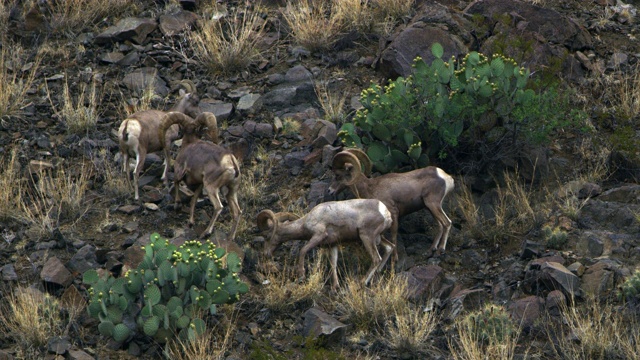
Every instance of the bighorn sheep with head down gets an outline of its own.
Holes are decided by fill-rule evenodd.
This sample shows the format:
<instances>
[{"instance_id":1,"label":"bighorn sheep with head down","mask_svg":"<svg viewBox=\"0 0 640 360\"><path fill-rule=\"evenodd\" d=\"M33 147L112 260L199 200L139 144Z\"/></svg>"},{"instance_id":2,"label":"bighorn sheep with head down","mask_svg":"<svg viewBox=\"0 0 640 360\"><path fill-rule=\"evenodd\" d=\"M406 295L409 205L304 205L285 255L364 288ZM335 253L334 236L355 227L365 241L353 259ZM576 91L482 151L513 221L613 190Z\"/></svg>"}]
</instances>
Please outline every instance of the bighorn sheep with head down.
<instances>
[{"instance_id":1,"label":"bighorn sheep with head down","mask_svg":"<svg viewBox=\"0 0 640 360\"><path fill-rule=\"evenodd\" d=\"M176 124L180 127L183 133L182 144L174 163L175 208L178 209L179 193L178 187L182 180L194 193L190 204L190 213L189 224L194 225L194 213L196 203L204 187L215 210L210 222L205 231L201 234L201 238L211 234L215 223L223 208L219 193L222 188L227 188L226 199L234 221L228 240L234 240L238 223L242 212L238 203L237 194L240 182L240 166L234 155L227 149L217 144L218 138L217 120L214 114L206 112L199 115L195 120L184 114L177 112L170 112L163 117L156 136L159 140L164 139L167 129ZM198 138L206 127L213 143Z\"/></svg>"},{"instance_id":2,"label":"bighorn sheep with head down","mask_svg":"<svg viewBox=\"0 0 640 360\"><path fill-rule=\"evenodd\" d=\"M123 172L128 174L129 160L129 155L135 156L136 161L133 174L134 182L135 200L139 200L139 177L144 165L147 153L157 152L164 149L165 164L162 179L166 186L168 182L167 174L170 164L169 149L171 143L179 138L179 133L178 126L172 127L166 131L166 137L159 139L157 135L161 120L167 112L156 110L147 110L143 111L139 111L127 117L121 124L118 131L118 136L120 149L123 159ZM176 105L169 111L184 113L192 117L196 117L201 111L199 107L199 97L193 92L187 93L182 89L180 89L180 99ZM191 91L195 91L195 86L189 82L185 82Z\"/></svg>"},{"instance_id":3,"label":"bighorn sheep with head down","mask_svg":"<svg viewBox=\"0 0 640 360\"><path fill-rule=\"evenodd\" d=\"M257 215L257 227L263 232L270 234L264 245L264 255L270 257L280 243L293 240L309 240L299 252L298 267L298 274L301 279L305 277L304 259L307 252L317 246L327 246L331 248L330 264L332 269L333 289L339 287L337 268L338 246L340 242L361 240L372 259L372 264L364 279L365 285L369 283L376 270L380 270L388 259L394 246L380 235L391 226L392 221L391 214L383 203L374 199L351 199L353 200L326 202L315 206L311 211L301 218L293 218L290 213L274 213L270 210L264 210ZM380 256L377 246L382 243L385 249L384 256Z\"/></svg>"},{"instance_id":4,"label":"bighorn sheep with head down","mask_svg":"<svg viewBox=\"0 0 640 360\"><path fill-rule=\"evenodd\" d=\"M454 189L454 179L441 169L431 166L404 173L390 173L374 178L369 178L371 170L371 162L367 155L360 149L345 149L334 156L332 166L334 177L329 189L330 194L335 194L348 187L357 198L371 198L378 199L384 203L392 214L393 223L391 227L391 242L396 246L399 218L403 216L425 208L429 210L438 224L439 231L432 244L430 251L444 252L452 223L442 208L443 199ZM394 258L397 258L397 251L394 249Z\"/></svg>"}]
</instances>

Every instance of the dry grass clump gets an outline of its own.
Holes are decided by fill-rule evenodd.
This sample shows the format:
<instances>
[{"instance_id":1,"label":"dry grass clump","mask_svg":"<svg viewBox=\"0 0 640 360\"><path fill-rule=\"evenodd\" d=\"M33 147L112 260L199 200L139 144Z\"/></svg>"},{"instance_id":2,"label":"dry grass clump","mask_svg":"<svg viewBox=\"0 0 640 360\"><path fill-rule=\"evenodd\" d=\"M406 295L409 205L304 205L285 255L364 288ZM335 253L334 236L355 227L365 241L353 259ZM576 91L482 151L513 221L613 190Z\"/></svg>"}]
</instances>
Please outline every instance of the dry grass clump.
<instances>
[{"instance_id":1,"label":"dry grass clump","mask_svg":"<svg viewBox=\"0 0 640 360\"><path fill-rule=\"evenodd\" d=\"M334 0L332 3L332 14L342 29L349 31L354 30L360 33L368 33L373 31L375 23L374 13L371 8L372 1L368 0Z\"/></svg>"},{"instance_id":2,"label":"dry grass clump","mask_svg":"<svg viewBox=\"0 0 640 360\"><path fill-rule=\"evenodd\" d=\"M339 124L343 122L347 115L344 110L346 101L348 94L343 88L341 91L327 81L316 81L314 84L314 88L319 102L324 112L324 119Z\"/></svg>"},{"instance_id":3,"label":"dry grass clump","mask_svg":"<svg viewBox=\"0 0 640 360\"><path fill-rule=\"evenodd\" d=\"M607 303L603 303L591 298L584 305L573 307L565 307L562 312L562 324L555 323L549 326L547 330L551 344L558 358L583 360L592 359L640 359L640 329L637 314L630 314L620 307Z\"/></svg>"},{"instance_id":4,"label":"dry grass clump","mask_svg":"<svg viewBox=\"0 0 640 360\"><path fill-rule=\"evenodd\" d=\"M374 14L377 19L391 19L395 20L400 19L411 14L413 9L415 0L370 0L372 8L373 8Z\"/></svg>"},{"instance_id":5,"label":"dry grass clump","mask_svg":"<svg viewBox=\"0 0 640 360\"><path fill-rule=\"evenodd\" d=\"M56 171L42 170L32 175L32 186L26 189L25 194L21 199L21 205L23 219L32 225L30 229L33 236L41 236L52 232L60 226L62 222L69 221L73 223L81 219L88 209L88 205L84 203L84 195L89 187L89 180L93 176L90 168L84 166L76 172L67 171L60 165Z\"/></svg>"},{"instance_id":6,"label":"dry grass clump","mask_svg":"<svg viewBox=\"0 0 640 360\"><path fill-rule=\"evenodd\" d=\"M212 73L232 74L245 70L262 56L259 45L265 30L266 21L260 17L259 13L237 8L232 12L219 19L209 19L204 22L200 30L191 34L191 38L196 56Z\"/></svg>"},{"instance_id":7,"label":"dry grass clump","mask_svg":"<svg viewBox=\"0 0 640 360\"><path fill-rule=\"evenodd\" d=\"M26 351L46 345L49 339L55 336L60 336L64 334L66 329L58 301L53 297L45 293L42 293L34 289L20 287L15 289L6 297L0 303L0 332L4 338L12 339Z\"/></svg>"},{"instance_id":8,"label":"dry grass clump","mask_svg":"<svg viewBox=\"0 0 640 360\"><path fill-rule=\"evenodd\" d=\"M27 92L33 84L39 68L40 60L39 56L32 62L28 62L26 53L22 48L16 45L8 45L1 48L0 53L0 121L5 121L8 117L15 116L20 116L24 107L28 104Z\"/></svg>"},{"instance_id":9,"label":"dry grass clump","mask_svg":"<svg viewBox=\"0 0 640 360\"><path fill-rule=\"evenodd\" d=\"M102 184L102 189L104 193L109 199L122 200L128 198L131 193L131 187L132 185L128 179L127 175L122 173L121 169L116 163L107 149L100 149L92 159L94 174L96 180L102 180L97 182Z\"/></svg>"},{"instance_id":10,"label":"dry grass clump","mask_svg":"<svg viewBox=\"0 0 640 360\"><path fill-rule=\"evenodd\" d=\"M391 320L398 313L403 314L406 310L408 303L406 299L408 294L407 282L393 272L386 276L379 279L374 279L369 287L364 286L361 276L350 276L346 278L338 295L337 308L357 329L372 331L376 329L383 330L386 322Z\"/></svg>"},{"instance_id":11,"label":"dry grass clump","mask_svg":"<svg viewBox=\"0 0 640 360\"><path fill-rule=\"evenodd\" d=\"M20 171L20 164L18 161L18 149L15 147L11 149L9 156L0 158L0 169L3 169L0 173L0 220L5 221L12 219L19 219L21 214L20 204L22 203L22 193L23 183Z\"/></svg>"},{"instance_id":12,"label":"dry grass clump","mask_svg":"<svg viewBox=\"0 0 640 360\"><path fill-rule=\"evenodd\" d=\"M48 1L43 7L41 4L32 6L41 6L41 11L47 20L53 32L73 37L82 31L92 27L100 22L105 18L110 17L117 19L123 14L135 7L135 3L127 0L58 0L54 1Z\"/></svg>"},{"instance_id":13,"label":"dry grass clump","mask_svg":"<svg viewBox=\"0 0 640 360\"><path fill-rule=\"evenodd\" d=\"M340 31L340 20L330 14L330 4L323 1L303 0L297 1L288 1L286 6L283 11L283 16L290 29L294 42L312 52L315 52L329 49L337 39Z\"/></svg>"},{"instance_id":14,"label":"dry grass clump","mask_svg":"<svg viewBox=\"0 0 640 360\"><path fill-rule=\"evenodd\" d=\"M98 97L96 91L96 84L94 81L88 90L87 84L80 84L77 94L73 95L69 87L68 79L66 80L63 87L62 99L61 100L62 104L59 109L51 98L50 91L48 91L49 100L54 111L58 116L66 124L68 133L83 135L81 134L87 134L96 128L98 120Z\"/></svg>"},{"instance_id":15,"label":"dry grass clump","mask_svg":"<svg viewBox=\"0 0 640 360\"><path fill-rule=\"evenodd\" d=\"M503 307L489 304L485 308L457 318L454 325L457 330L457 338L448 340L452 358L456 360L474 360L497 359L511 360L517 357L526 359L528 355L528 350L525 350L524 354L516 354L520 331L511 321Z\"/></svg>"},{"instance_id":16,"label":"dry grass clump","mask_svg":"<svg viewBox=\"0 0 640 360\"><path fill-rule=\"evenodd\" d=\"M503 184L497 185L489 212L484 211L477 205L469 186L462 182L458 188L456 195L456 202L458 206L458 212L466 224L465 228L474 236L495 242L508 237L526 233L543 220L549 212L544 202L536 203L534 191L525 185L516 173L505 172Z\"/></svg>"},{"instance_id":17,"label":"dry grass clump","mask_svg":"<svg viewBox=\"0 0 640 360\"><path fill-rule=\"evenodd\" d=\"M436 329L439 323L439 317L433 311L425 311L418 307L409 306L398 310L395 314L395 319L391 325L387 328L387 340L391 348L395 349L402 353L409 353L415 356L421 355L425 355L427 351L431 349L431 344L427 341L429 337Z\"/></svg>"},{"instance_id":18,"label":"dry grass clump","mask_svg":"<svg viewBox=\"0 0 640 360\"><path fill-rule=\"evenodd\" d=\"M231 318L221 323L217 326L211 329L208 328L203 334L199 335L192 339L182 340L177 336L165 346L164 353L167 360L216 360L225 358L225 354L231 347L236 328L236 321L232 315Z\"/></svg>"},{"instance_id":19,"label":"dry grass clump","mask_svg":"<svg viewBox=\"0 0 640 360\"><path fill-rule=\"evenodd\" d=\"M265 275L264 286L261 287L257 297L264 306L274 312L282 312L293 309L296 304L309 301L313 302L318 300L324 293L324 286L327 278L326 267L328 260L323 251L318 251L315 260L311 265L307 272L305 281L300 283L296 281L297 273L295 266L292 266L287 259L283 260L283 268L279 271L275 269L268 271Z\"/></svg>"}]
</instances>

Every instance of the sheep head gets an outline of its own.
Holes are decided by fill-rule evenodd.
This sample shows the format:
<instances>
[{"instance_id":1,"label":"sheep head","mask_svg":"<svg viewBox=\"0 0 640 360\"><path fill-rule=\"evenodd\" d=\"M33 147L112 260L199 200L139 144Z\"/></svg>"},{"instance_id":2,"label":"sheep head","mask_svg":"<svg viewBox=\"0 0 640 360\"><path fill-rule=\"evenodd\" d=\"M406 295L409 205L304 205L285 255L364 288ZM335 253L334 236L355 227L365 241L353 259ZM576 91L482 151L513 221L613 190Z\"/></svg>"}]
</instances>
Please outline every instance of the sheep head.
<instances>
[{"instance_id":1,"label":"sheep head","mask_svg":"<svg viewBox=\"0 0 640 360\"><path fill-rule=\"evenodd\" d=\"M262 210L257 216L257 225L261 233L269 232L270 234L264 245L263 252L266 257L271 257L276 248L281 241L276 235L279 225L284 222L289 221L293 221L299 219L300 217L294 214L286 212L275 213L270 210Z\"/></svg>"},{"instance_id":2,"label":"sheep head","mask_svg":"<svg viewBox=\"0 0 640 360\"><path fill-rule=\"evenodd\" d=\"M196 137L204 128L208 128L208 134L212 142L219 145L220 139L219 141L217 122L216 116L210 112L203 112L195 119L195 123L199 126L196 130Z\"/></svg>"},{"instance_id":3,"label":"sheep head","mask_svg":"<svg viewBox=\"0 0 640 360\"><path fill-rule=\"evenodd\" d=\"M180 99L172 110L172 111L181 112L193 118L197 117L202 111L199 107L200 100L197 94L195 85L192 81L188 80L183 80L179 83L187 90L181 89L179 91Z\"/></svg>"},{"instance_id":4,"label":"sheep head","mask_svg":"<svg viewBox=\"0 0 640 360\"><path fill-rule=\"evenodd\" d=\"M339 192L345 188L354 185L361 174L368 176L371 172L371 162L367 155L360 149L347 149L340 152L334 156L332 164L332 170L334 174L333 180L329 188L331 194Z\"/></svg>"}]
</instances>

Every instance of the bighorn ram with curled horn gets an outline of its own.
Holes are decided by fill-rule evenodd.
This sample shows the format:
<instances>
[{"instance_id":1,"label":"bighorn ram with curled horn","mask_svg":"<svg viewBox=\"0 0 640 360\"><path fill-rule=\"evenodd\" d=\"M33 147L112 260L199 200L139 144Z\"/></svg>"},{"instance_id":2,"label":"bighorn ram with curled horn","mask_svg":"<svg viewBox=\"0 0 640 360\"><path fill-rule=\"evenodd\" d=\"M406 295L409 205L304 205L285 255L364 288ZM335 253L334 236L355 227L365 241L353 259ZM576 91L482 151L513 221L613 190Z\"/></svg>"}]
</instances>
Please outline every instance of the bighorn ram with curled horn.
<instances>
[{"instance_id":1,"label":"bighorn ram with curled horn","mask_svg":"<svg viewBox=\"0 0 640 360\"><path fill-rule=\"evenodd\" d=\"M257 227L264 233L269 234L264 246L264 255L271 258L273 252L280 243L293 240L309 240L299 252L298 267L298 274L301 279L305 277L304 259L307 252L317 246L327 246L331 248L330 264L332 269L333 289L339 287L337 272L338 244L342 242L361 240L372 260L372 264L364 279L365 285L369 283L376 270L380 270L388 259L394 246L380 235L391 226L392 221L391 214L383 203L375 199L351 199L353 200L326 202L315 206L311 211L301 218L296 217L289 213L274 213L270 210L264 210L257 215ZM381 257L377 247L380 243L385 247L385 254Z\"/></svg>"},{"instance_id":2,"label":"bighorn ram with curled horn","mask_svg":"<svg viewBox=\"0 0 640 360\"><path fill-rule=\"evenodd\" d=\"M139 177L144 165L147 153L157 152L164 149L165 164L162 178L163 182L168 185L167 173L170 165L169 148L171 143L179 138L179 131L177 125L166 131L166 137L159 139L157 135L161 120L167 112L156 110L143 110L128 116L121 124L118 131L119 146L122 156L123 172L128 173L130 155L135 156L136 161L133 176L134 182L135 200L139 200ZM195 92L195 86L191 81L185 80L181 82L190 92L180 89L180 100L170 111L183 113L195 118L201 111L199 107L199 98Z\"/></svg>"},{"instance_id":3,"label":"bighorn ram with curled horn","mask_svg":"<svg viewBox=\"0 0 640 360\"><path fill-rule=\"evenodd\" d=\"M390 173L374 178L369 178L371 170L371 162L367 155L360 149L345 149L334 156L332 166L334 177L329 189L330 194L335 194L348 187L357 198L373 198L378 199L384 203L392 214L393 223L391 227L391 242L395 245L397 241L399 218L403 216L425 208L429 210L438 224L439 231L432 244L430 251L435 251L439 254L445 251L448 236L451 228L452 222L442 209L443 200L454 188L454 179L441 169L431 166L404 173ZM397 251L394 250L394 256L397 260Z\"/></svg>"},{"instance_id":4,"label":"bighorn ram with curled horn","mask_svg":"<svg viewBox=\"0 0 640 360\"><path fill-rule=\"evenodd\" d=\"M214 114L206 112L199 115L195 120L184 114L177 112L170 112L163 117L156 136L160 139L164 139L166 130L176 124L182 129L183 135L182 144L174 163L175 208L178 209L179 193L178 187L182 180L194 194L191 200L189 224L194 225L194 212L196 203L204 187L215 210L208 227L200 236L204 237L211 234L215 223L223 208L218 194L223 187L227 189L226 199L234 221L228 240L234 240L238 223L242 212L238 203L237 194L240 182L240 166L234 155L228 150L218 144L218 136L217 121ZM209 135L214 143L202 140L198 137L207 127Z\"/></svg>"}]
</instances>

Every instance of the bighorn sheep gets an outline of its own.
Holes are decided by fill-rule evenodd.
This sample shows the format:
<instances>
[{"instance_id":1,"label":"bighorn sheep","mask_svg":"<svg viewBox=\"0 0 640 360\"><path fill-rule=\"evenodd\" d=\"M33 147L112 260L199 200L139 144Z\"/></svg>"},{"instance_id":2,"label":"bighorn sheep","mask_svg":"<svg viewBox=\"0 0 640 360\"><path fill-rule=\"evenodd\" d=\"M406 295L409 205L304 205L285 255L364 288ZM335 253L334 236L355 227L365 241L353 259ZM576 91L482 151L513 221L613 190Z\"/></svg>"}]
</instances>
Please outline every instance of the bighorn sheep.
<instances>
[{"instance_id":1,"label":"bighorn sheep","mask_svg":"<svg viewBox=\"0 0 640 360\"><path fill-rule=\"evenodd\" d=\"M390 173L374 178L369 178L371 170L371 162L367 155L360 149L346 149L335 155L333 159L332 166L334 177L329 189L329 194L335 194L348 187L357 198L373 198L378 199L384 203L392 214L393 223L391 227L391 242L396 246L399 218L422 209L426 207L438 223L439 231L429 251L437 250L437 254L444 252L452 223L441 207L444 199L454 188L454 179L441 169L431 166L404 173ZM394 250L394 258L397 259L397 250Z\"/></svg>"},{"instance_id":2,"label":"bighorn sheep","mask_svg":"<svg viewBox=\"0 0 640 360\"><path fill-rule=\"evenodd\" d=\"M167 185L168 181L167 175L170 164L169 149L171 143L179 138L178 125L167 130L166 138L158 139L157 134L161 119L167 112L156 110L147 110L137 112L127 117L121 124L118 131L118 135L120 150L123 158L123 172L128 174L129 160L130 155L135 156L136 162L133 175L134 181L135 201L139 200L139 176L144 166L145 158L148 153L157 152L164 148L165 165L162 177L163 182ZM179 112L184 113L192 117L196 117L201 111L199 107L199 97L194 93L187 93L182 89L180 89L180 101L169 111ZM194 86L191 90L195 90Z\"/></svg>"},{"instance_id":3,"label":"bighorn sheep","mask_svg":"<svg viewBox=\"0 0 640 360\"><path fill-rule=\"evenodd\" d=\"M223 188L227 189L226 199L234 221L229 237L230 241L234 239L238 223L242 212L238 203L237 194L240 182L240 166L234 155L228 150L218 144L218 136L217 121L214 114L206 112L199 115L195 120L185 114L177 112L168 112L162 119L156 135L159 141L165 138L167 129L176 124L181 128L183 135L182 144L174 163L175 208L178 208L180 182L184 181L188 188L194 192L190 205L190 213L189 224L194 225L194 213L196 203L204 187L215 210L210 222L205 231L201 234L201 238L211 234L215 223L223 208L218 192ZM198 139L200 135L206 126L213 143Z\"/></svg>"},{"instance_id":4,"label":"bighorn sheep","mask_svg":"<svg viewBox=\"0 0 640 360\"><path fill-rule=\"evenodd\" d=\"M375 271L381 269L388 259L394 246L380 235L392 225L391 213L383 203L375 199L351 199L353 200L327 202L317 205L302 218L292 219L289 213L274 213L270 210L262 210L257 217L257 226L263 232L271 232L264 246L264 255L270 257L277 246L282 242L294 240L309 240L299 253L298 265L298 274L301 279L305 277L304 259L307 252L318 245L331 247L330 261L332 270L333 288L339 287L337 268L338 246L340 242L361 240L372 259L372 264L364 279L365 285L369 283ZM386 250L382 258L379 253L377 246L382 244Z\"/></svg>"}]
</instances>

